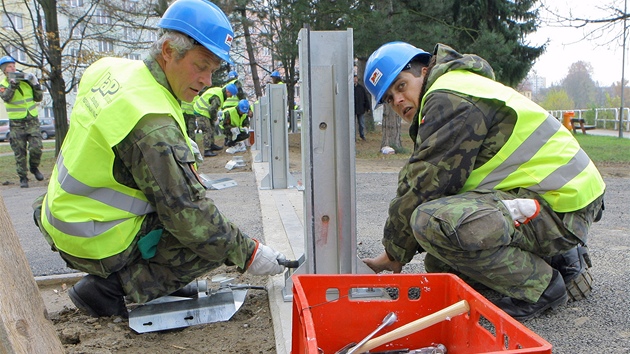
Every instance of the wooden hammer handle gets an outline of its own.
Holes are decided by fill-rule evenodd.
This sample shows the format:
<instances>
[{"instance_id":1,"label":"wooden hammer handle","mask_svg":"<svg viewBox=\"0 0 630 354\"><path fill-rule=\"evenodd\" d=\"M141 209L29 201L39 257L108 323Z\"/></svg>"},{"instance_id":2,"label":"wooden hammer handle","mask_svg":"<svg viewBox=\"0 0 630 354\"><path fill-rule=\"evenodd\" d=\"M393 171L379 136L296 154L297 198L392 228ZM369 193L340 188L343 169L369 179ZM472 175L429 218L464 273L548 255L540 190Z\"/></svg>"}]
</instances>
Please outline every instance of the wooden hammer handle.
<instances>
[{"instance_id":1,"label":"wooden hammer handle","mask_svg":"<svg viewBox=\"0 0 630 354\"><path fill-rule=\"evenodd\" d=\"M466 300L462 300L457 303L443 309L402 326L378 337L371 339L355 351L357 353L362 353L400 338L404 337L440 322L451 318L469 311L470 307Z\"/></svg>"}]
</instances>

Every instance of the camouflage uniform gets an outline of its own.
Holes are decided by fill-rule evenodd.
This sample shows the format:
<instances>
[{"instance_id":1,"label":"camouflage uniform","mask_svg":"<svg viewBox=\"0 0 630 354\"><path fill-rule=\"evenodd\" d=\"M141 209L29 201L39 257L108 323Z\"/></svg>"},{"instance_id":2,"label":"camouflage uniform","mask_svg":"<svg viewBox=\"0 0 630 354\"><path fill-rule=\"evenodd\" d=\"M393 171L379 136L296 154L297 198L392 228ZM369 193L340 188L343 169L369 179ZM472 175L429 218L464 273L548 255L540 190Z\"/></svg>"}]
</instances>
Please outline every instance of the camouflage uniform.
<instances>
[{"instance_id":1,"label":"camouflage uniform","mask_svg":"<svg viewBox=\"0 0 630 354\"><path fill-rule=\"evenodd\" d=\"M40 164L43 146L40 128L40 123L37 116L33 116L27 111L27 117L20 119L10 119L10 133L8 138L16 160L16 171L20 179L28 179L27 177L29 170L37 169ZM20 86L9 85L8 87L4 86L0 86L0 98L5 102L11 102L15 92ZM40 102L43 97L43 92L40 85L33 85L29 82L27 82L32 89L34 102ZM27 151L29 156L27 165Z\"/></svg>"},{"instance_id":2,"label":"camouflage uniform","mask_svg":"<svg viewBox=\"0 0 630 354\"><path fill-rule=\"evenodd\" d=\"M588 229L602 206L602 196L584 208L574 212L562 214L554 212L538 194L525 189L504 191L488 190L475 190L459 194L472 170L488 162L504 145L512 133L518 116L499 101L478 98L444 90L435 90L426 97L421 124L417 115L410 128L410 135L415 143L413 154L400 173L396 197L390 202L388 219L385 225L383 243L389 258L405 264L409 262L417 252L428 252L425 265L427 271L453 270L508 296L536 302L551 280L552 269L542 258L559 254L587 241ZM435 64L430 70L421 95L441 75L452 70L467 70L494 79L492 69L485 60L473 55L462 55L446 46L438 45L434 54ZM541 206L540 214L529 223L517 227L500 199L529 198L537 199Z\"/></svg>"},{"instance_id":3,"label":"camouflage uniform","mask_svg":"<svg viewBox=\"0 0 630 354\"><path fill-rule=\"evenodd\" d=\"M199 128L203 134L203 144L204 150L210 150L210 148L215 142L215 135L216 127L218 120L217 114L221 107L221 102L218 96L212 96L209 101L210 105L209 114L211 118L209 119L206 117L201 115L197 115L197 121ZM201 97L198 99L202 99Z\"/></svg>"},{"instance_id":4,"label":"camouflage uniform","mask_svg":"<svg viewBox=\"0 0 630 354\"><path fill-rule=\"evenodd\" d=\"M179 289L194 279L223 264L237 266L240 271L244 270L249 259L255 248L255 241L244 234L221 213L210 199L206 198L206 192L198 179L193 156L178 125L171 117L165 116L148 115L141 119L129 135L113 148L116 156L113 169L114 178L124 185L141 190L156 211L147 215L138 234L128 249L116 255L101 260L83 259L59 252L69 267L103 277L116 273L126 294L134 302L143 303ZM151 232L161 232L155 255L149 259L145 259L137 242ZM153 59L145 59L146 63L157 81L172 92L163 71ZM34 203L36 221L39 223L42 197ZM56 251L49 235L40 227L47 240Z\"/></svg>"}]
</instances>

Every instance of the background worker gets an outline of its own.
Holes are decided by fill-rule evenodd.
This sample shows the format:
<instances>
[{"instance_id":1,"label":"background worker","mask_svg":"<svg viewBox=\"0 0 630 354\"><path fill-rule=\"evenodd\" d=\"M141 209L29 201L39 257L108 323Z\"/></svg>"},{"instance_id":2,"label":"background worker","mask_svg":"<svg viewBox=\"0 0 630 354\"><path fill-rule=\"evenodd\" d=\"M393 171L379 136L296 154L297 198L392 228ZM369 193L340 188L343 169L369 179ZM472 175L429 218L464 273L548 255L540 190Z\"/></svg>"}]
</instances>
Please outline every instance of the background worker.
<instances>
[{"instance_id":1,"label":"background worker","mask_svg":"<svg viewBox=\"0 0 630 354\"><path fill-rule=\"evenodd\" d=\"M358 81L358 77L355 73L354 78L354 112L359 133L361 140L365 141L365 127L364 114L370 111L371 107L371 101L370 96L365 88Z\"/></svg>"},{"instance_id":2,"label":"background worker","mask_svg":"<svg viewBox=\"0 0 630 354\"><path fill-rule=\"evenodd\" d=\"M284 84L284 83L280 74L279 71L273 71L270 76L272 81L272 84Z\"/></svg>"},{"instance_id":3,"label":"background worker","mask_svg":"<svg viewBox=\"0 0 630 354\"><path fill-rule=\"evenodd\" d=\"M184 118L186 125L186 130L188 137L195 141L196 139L196 132L197 128L196 117L194 109L194 105L199 96L195 95L192 102L181 101L181 107Z\"/></svg>"},{"instance_id":4,"label":"background worker","mask_svg":"<svg viewBox=\"0 0 630 354\"><path fill-rule=\"evenodd\" d=\"M237 94L237 87L233 84L228 84L225 88L217 87L211 87L204 91L196 101L194 109L198 117L197 122L199 127L202 131L203 135L204 156L209 157L216 156L215 151L219 151L224 148L215 144L215 129L219 120L218 113L226 99Z\"/></svg>"},{"instance_id":5,"label":"background worker","mask_svg":"<svg viewBox=\"0 0 630 354\"><path fill-rule=\"evenodd\" d=\"M163 30L144 61L105 57L91 65L83 75L71 117L69 130L60 152L46 195L37 201L35 214L36 220L48 242L72 268L89 273L69 290L69 297L79 309L93 316L128 316L124 296L133 302L142 303L174 292L220 265L236 266L239 271L257 275L280 274L285 268L278 263L284 256L248 236L221 214L201 184L178 101L191 101L203 87L212 85L212 75L223 61L229 61L230 40L234 35L227 17L216 5L204 0L176 0L166 11L157 25Z\"/></svg>"},{"instance_id":6,"label":"background worker","mask_svg":"<svg viewBox=\"0 0 630 354\"><path fill-rule=\"evenodd\" d=\"M477 55L462 54L440 43L431 54L404 42L392 42L384 45L371 55L366 65L365 84L378 103L388 104L403 119L411 124L410 135L415 144L411 157L400 173L396 197L391 201L383 238L385 251L378 257L364 260L376 273L386 270L397 272L419 252L427 252L424 263L426 272L452 272L473 283L480 283L504 295L496 304L517 320L526 320L567 302L567 288L576 300L585 297L590 289L590 278L583 254L585 249L576 247L587 243L589 228L601 215L605 185L597 169L569 131L545 110L512 89L494 81L494 74L489 64Z\"/></svg>"},{"instance_id":7,"label":"background worker","mask_svg":"<svg viewBox=\"0 0 630 354\"><path fill-rule=\"evenodd\" d=\"M5 56L0 59L0 68L5 76L0 85L0 98L4 101L9 121L10 130L9 141L15 157L17 174L20 178L20 188L28 188L28 171L32 172L38 181L42 181L45 177L38 169L41 159L43 145L40 130L40 123L38 119L38 111L36 103L41 101L43 97L43 92L38 80L33 73L17 73L15 60L9 56Z\"/></svg>"},{"instance_id":8,"label":"background worker","mask_svg":"<svg viewBox=\"0 0 630 354\"><path fill-rule=\"evenodd\" d=\"M234 84L237 88L237 94L227 98L220 109L223 110L236 106L241 99L247 99L241 82L238 77L238 73L235 71L229 71L227 78L228 82L224 85L224 89L228 84Z\"/></svg>"},{"instance_id":9,"label":"background worker","mask_svg":"<svg viewBox=\"0 0 630 354\"><path fill-rule=\"evenodd\" d=\"M243 141L249 138L250 111L250 103L246 100L241 100L236 107L229 108L223 111L222 119L222 129L225 136L225 146L231 148L228 152L230 153L246 151L246 147Z\"/></svg>"}]
</instances>

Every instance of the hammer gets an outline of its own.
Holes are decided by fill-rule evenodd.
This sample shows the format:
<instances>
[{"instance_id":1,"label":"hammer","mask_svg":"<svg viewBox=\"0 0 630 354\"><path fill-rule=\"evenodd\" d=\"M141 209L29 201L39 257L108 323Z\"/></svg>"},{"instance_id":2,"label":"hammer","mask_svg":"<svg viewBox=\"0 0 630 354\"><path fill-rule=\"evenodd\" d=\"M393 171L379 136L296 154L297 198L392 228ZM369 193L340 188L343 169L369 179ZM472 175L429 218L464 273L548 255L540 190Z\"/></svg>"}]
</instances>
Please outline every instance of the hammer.
<instances>
[{"instance_id":1,"label":"hammer","mask_svg":"<svg viewBox=\"0 0 630 354\"><path fill-rule=\"evenodd\" d=\"M363 353L382 345L414 333L440 322L470 311L469 305L466 300L461 300L461 301L434 313L421 318L400 327L390 332L370 340L361 346L348 348L348 345L343 347L340 351L336 352L340 354L346 353L349 349L356 353Z\"/></svg>"}]
</instances>

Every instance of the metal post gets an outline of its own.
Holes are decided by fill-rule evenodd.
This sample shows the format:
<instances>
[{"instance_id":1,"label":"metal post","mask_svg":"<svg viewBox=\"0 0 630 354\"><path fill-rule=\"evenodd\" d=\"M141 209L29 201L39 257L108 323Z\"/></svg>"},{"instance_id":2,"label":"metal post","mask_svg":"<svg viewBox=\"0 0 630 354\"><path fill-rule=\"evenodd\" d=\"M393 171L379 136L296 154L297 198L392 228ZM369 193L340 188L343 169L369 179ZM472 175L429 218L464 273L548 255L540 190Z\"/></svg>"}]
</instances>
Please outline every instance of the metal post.
<instances>
[{"instance_id":1,"label":"metal post","mask_svg":"<svg viewBox=\"0 0 630 354\"><path fill-rule=\"evenodd\" d=\"M256 134L260 134L256 138L259 142L259 148L260 152L256 156L254 160L256 162L269 162L270 149L269 144L269 96L265 95L260 98L260 124L258 124L258 129Z\"/></svg>"},{"instance_id":2,"label":"metal post","mask_svg":"<svg viewBox=\"0 0 630 354\"><path fill-rule=\"evenodd\" d=\"M250 126L254 133L254 143L252 146L252 150L260 150L261 143L260 142L260 136L261 114L261 107L260 102L258 99L253 105L253 116L250 122Z\"/></svg>"},{"instance_id":3,"label":"metal post","mask_svg":"<svg viewBox=\"0 0 630 354\"><path fill-rule=\"evenodd\" d=\"M268 84L266 90L269 100L269 140L270 157L269 164L269 174L262 179L261 184L261 189L273 189L292 188L297 185L297 180L290 174L289 167L288 148L287 113L287 103L286 105L287 92L286 85L282 84Z\"/></svg>"},{"instance_id":4,"label":"metal post","mask_svg":"<svg viewBox=\"0 0 630 354\"><path fill-rule=\"evenodd\" d=\"M619 119L618 134L619 138L623 138L623 123L624 101L625 74L625 65L626 47L627 31L626 24L627 4L627 0L625 0L624 5L623 34L623 40L622 63L621 89L621 102L619 114ZM626 117L629 119L630 121L630 117Z\"/></svg>"}]
</instances>

